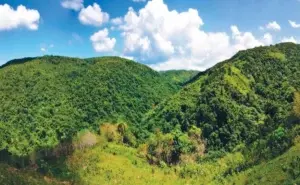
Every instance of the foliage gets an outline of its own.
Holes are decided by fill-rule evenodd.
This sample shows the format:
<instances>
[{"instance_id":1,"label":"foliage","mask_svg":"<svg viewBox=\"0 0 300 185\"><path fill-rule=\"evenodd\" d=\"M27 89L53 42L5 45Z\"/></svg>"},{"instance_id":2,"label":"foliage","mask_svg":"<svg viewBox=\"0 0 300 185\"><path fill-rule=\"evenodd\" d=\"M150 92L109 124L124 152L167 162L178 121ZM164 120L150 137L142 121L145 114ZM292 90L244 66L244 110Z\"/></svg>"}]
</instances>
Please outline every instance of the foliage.
<instances>
[{"instance_id":1,"label":"foliage","mask_svg":"<svg viewBox=\"0 0 300 185\"><path fill-rule=\"evenodd\" d=\"M151 164L159 164L163 162L167 163L168 165L172 164L176 164L179 162L194 162L198 157L202 156L205 150L205 145L202 139L201 130L193 126L188 133L182 133L180 129L178 128L171 133L167 134L163 134L159 131L148 140L147 147L148 158Z\"/></svg>"},{"instance_id":2,"label":"foliage","mask_svg":"<svg viewBox=\"0 0 300 185\"><path fill-rule=\"evenodd\" d=\"M284 133L288 133L295 125L290 123L289 120L293 107L292 105L294 93L300 88L300 46L292 43L286 43L268 47L259 47L239 52L229 60L222 62L204 72L200 73L192 80L186 86L173 96L164 101L147 114L140 127L141 130L148 130L152 132L158 128L165 133L170 133L175 129L176 125L180 125L183 132L186 132L190 127L195 126L201 128L203 137L207 142L208 151L213 150L220 150L233 151L235 147L241 144L249 145L254 142L259 140L263 140L271 145L275 146L277 141L286 141L286 137L278 139L276 136L280 136L279 128L285 129ZM279 143L286 149L286 145L290 142ZM275 138L279 140L267 142Z\"/></svg>"},{"instance_id":3,"label":"foliage","mask_svg":"<svg viewBox=\"0 0 300 185\"><path fill-rule=\"evenodd\" d=\"M72 58L53 56L44 56L46 57L28 58L21 60L14 60L3 66L0 70L0 126L1 130L0 137L0 149L4 149L17 156L25 156L39 149L50 148L55 146L60 142L64 140L69 140L78 132L85 129L90 129L96 131L100 123L125 121L132 125L139 122L143 114L157 104L164 98L175 92L178 86L170 82L159 73L141 64L128 60L116 57L108 57L84 59Z\"/></svg>"},{"instance_id":4,"label":"foliage","mask_svg":"<svg viewBox=\"0 0 300 185\"><path fill-rule=\"evenodd\" d=\"M260 47L240 52L231 58L206 71L197 74L193 71L184 71L156 72L140 64L116 57L109 57L82 59L49 56L11 61L0 68L0 157L13 165L24 167L26 162L32 167L18 169L0 163L0 184L147 184L223 184L299 184L300 180L299 172L300 132L299 118L300 108L300 45L286 43L268 47ZM27 161L39 161L34 164Z\"/></svg>"}]
</instances>

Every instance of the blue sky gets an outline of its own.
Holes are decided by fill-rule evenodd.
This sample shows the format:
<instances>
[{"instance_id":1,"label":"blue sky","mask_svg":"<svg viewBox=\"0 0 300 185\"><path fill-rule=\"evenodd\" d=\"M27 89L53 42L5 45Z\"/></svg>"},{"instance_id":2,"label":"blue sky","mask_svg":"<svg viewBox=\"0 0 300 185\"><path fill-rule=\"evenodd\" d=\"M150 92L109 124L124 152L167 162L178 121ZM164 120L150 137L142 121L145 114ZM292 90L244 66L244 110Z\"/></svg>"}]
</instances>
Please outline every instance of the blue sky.
<instances>
[{"instance_id":1,"label":"blue sky","mask_svg":"<svg viewBox=\"0 0 300 185\"><path fill-rule=\"evenodd\" d=\"M108 55L116 55L131 58L137 61L148 65L158 70L177 69L193 69L204 70L231 56L239 50L246 49L261 45L269 45L287 41L296 42L300 41L300 0L186 0L139 0L142 2L134 2L134 0L0 0L0 65L11 59L31 56L52 55L59 55L79 57L83 58ZM20 5L24 6L22 11Z\"/></svg>"}]
</instances>

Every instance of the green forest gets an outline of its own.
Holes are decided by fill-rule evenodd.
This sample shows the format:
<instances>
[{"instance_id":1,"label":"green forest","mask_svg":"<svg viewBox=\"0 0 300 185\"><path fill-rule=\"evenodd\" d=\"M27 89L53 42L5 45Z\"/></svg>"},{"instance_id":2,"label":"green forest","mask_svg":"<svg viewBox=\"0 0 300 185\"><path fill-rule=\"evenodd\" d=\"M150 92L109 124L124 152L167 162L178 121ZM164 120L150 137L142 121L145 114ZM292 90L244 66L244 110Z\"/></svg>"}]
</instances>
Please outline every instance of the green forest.
<instances>
[{"instance_id":1,"label":"green forest","mask_svg":"<svg viewBox=\"0 0 300 185\"><path fill-rule=\"evenodd\" d=\"M0 184L27 184L132 185L158 185L162 184L173 185L226 184L245 185L255 184L278 185L291 185L300 184L300 45L289 43L282 43L276 45L240 51L231 58L203 72L196 71L176 70L158 72L140 63L118 57L103 57L82 59L57 56L48 56L11 60L0 68Z\"/></svg>"}]
</instances>

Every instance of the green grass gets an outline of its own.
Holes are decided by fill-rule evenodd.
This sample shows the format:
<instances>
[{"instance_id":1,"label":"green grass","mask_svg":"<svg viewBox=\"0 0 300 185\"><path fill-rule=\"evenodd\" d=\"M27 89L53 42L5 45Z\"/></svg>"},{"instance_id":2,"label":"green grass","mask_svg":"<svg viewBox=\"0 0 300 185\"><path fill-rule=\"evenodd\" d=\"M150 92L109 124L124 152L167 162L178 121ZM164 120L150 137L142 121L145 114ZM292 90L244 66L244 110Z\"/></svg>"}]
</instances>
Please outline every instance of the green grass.
<instances>
[{"instance_id":1,"label":"green grass","mask_svg":"<svg viewBox=\"0 0 300 185\"><path fill-rule=\"evenodd\" d=\"M284 54L280 52L270 52L268 53L270 57L277 59L280 61L285 61L286 59L285 54Z\"/></svg>"},{"instance_id":2,"label":"green grass","mask_svg":"<svg viewBox=\"0 0 300 185\"><path fill-rule=\"evenodd\" d=\"M109 143L110 144L99 145L84 151L77 151L69 158L68 163L71 170L78 174L79 179L76 183L80 184L97 185L99 184L104 185L128 185L132 184L139 185L149 184L154 185L160 185L162 182L167 185L178 184L184 184L182 179L180 179L175 173L173 169L169 168L162 169L157 166L153 166L149 165L145 158L139 157L136 149L130 148L125 146Z\"/></svg>"},{"instance_id":3,"label":"green grass","mask_svg":"<svg viewBox=\"0 0 300 185\"><path fill-rule=\"evenodd\" d=\"M141 150L114 143L108 143L104 142L98 144L91 148L81 151L77 151L67 160L67 165L72 173L76 174L77 179L76 184L81 184L96 185L98 184L105 185L158 185L162 184L171 185L218 184L222 182L225 173L232 169L234 169L244 163L244 157L240 152L229 154L227 154L219 159L201 162L199 163L182 163L174 166L158 165L150 165Z\"/></svg>"},{"instance_id":4,"label":"green grass","mask_svg":"<svg viewBox=\"0 0 300 185\"><path fill-rule=\"evenodd\" d=\"M238 90L241 94L245 95L250 92L250 85L251 81L244 75L242 73L237 67L233 66L229 66L227 70L227 74L225 74L225 78L224 76L226 82L233 87Z\"/></svg>"}]
</instances>

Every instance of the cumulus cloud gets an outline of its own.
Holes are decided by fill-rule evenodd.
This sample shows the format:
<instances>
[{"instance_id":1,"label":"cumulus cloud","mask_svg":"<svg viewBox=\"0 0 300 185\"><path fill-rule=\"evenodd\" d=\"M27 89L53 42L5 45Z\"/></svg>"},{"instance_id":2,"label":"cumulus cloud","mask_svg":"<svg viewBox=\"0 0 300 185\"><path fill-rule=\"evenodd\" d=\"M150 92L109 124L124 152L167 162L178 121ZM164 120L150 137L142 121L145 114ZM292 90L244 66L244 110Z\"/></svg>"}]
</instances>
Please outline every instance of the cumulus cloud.
<instances>
[{"instance_id":1,"label":"cumulus cloud","mask_svg":"<svg viewBox=\"0 0 300 185\"><path fill-rule=\"evenodd\" d=\"M79 19L81 23L85 25L100 26L104 23L105 23L109 21L109 14L105 12L102 12L102 10L100 6L96 3L95 3L91 6L90 4L88 7L81 9L80 13L79 14Z\"/></svg>"},{"instance_id":2,"label":"cumulus cloud","mask_svg":"<svg viewBox=\"0 0 300 185\"><path fill-rule=\"evenodd\" d=\"M90 38L91 42L92 40L93 47L96 52L106 52L113 51L114 47L116 43L116 39L114 38L110 38L108 37L109 33L108 29L105 28L105 29L99 31L93 34Z\"/></svg>"},{"instance_id":3,"label":"cumulus cloud","mask_svg":"<svg viewBox=\"0 0 300 185\"><path fill-rule=\"evenodd\" d=\"M77 11L78 11L83 8L83 0L64 0L62 1L61 2L61 6L65 8L70 9Z\"/></svg>"},{"instance_id":4,"label":"cumulus cloud","mask_svg":"<svg viewBox=\"0 0 300 185\"><path fill-rule=\"evenodd\" d=\"M251 32L241 32L236 25L231 26L231 36L224 32L206 32L202 30L204 23L196 9L190 9L184 12L178 12L174 10L169 10L168 6L161 0L153 0L147 2L146 6L137 12L132 8L130 8L124 18L124 23L118 27L122 30L122 35L124 38L124 55L134 56L136 60L144 61L152 61L152 63L147 63L152 67L158 70L177 69L194 69L203 70L208 68L225 59L230 57L239 50L251 48L257 46L272 44L272 35L268 33L258 40Z\"/></svg>"},{"instance_id":5,"label":"cumulus cloud","mask_svg":"<svg viewBox=\"0 0 300 185\"><path fill-rule=\"evenodd\" d=\"M298 41L293 37L285 37L280 41L283 42L287 42L298 43Z\"/></svg>"},{"instance_id":6,"label":"cumulus cloud","mask_svg":"<svg viewBox=\"0 0 300 185\"><path fill-rule=\"evenodd\" d=\"M294 21L289 20L289 25L290 23L291 27L296 28L300 28L300 24L298 24Z\"/></svg>"},{"instance_id":7,"label":"cumulus cloud","mask_svg":"<svg viewBox=\"0 0 300 185\"><path fill-rule=\"evenodd\" d=\"M20 27L24 27L30 30L37 30L39 22L40 16L39 12L37 10L29 9L22 5L19 5L16 10L15 10L7 4L3 4L5 5L0 5L0 31L3 30L9 30L14 29Z\"/></svg>"},{"instance_id":8,"label":"cumulus cloud","mask_svg":"<svg viewBox=\"0 0 300 185\"><path fill-rule=\"evenodd\" d=\"M266 45L271 45L273 42L273 38L271 34L269 33L265 33L263 37L262 42Z\"/></svg>"},{"instance_id":9,"label":"cumulus cloud","mask_svg":"<svg viewBox=\"0 0 300 185\"><path fill-rule=\"evenodd\" d=\"M270 22L266 25L266 29L277 31L281 30L281 26L275 21L271 22Z\"/></svg>"}]
</instances>

